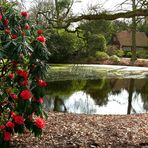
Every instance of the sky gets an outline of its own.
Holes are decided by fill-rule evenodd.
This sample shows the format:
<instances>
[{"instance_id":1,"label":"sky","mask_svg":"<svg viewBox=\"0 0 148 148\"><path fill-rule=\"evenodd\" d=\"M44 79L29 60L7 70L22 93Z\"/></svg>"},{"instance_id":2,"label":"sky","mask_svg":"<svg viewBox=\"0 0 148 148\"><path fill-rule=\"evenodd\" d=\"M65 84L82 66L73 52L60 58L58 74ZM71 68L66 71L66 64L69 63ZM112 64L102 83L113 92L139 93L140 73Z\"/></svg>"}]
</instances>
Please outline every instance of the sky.
<instances>
[{"instance_id":1,"label":"sky","mask_svg":"<svg viewBox=\"0 0 148 148\"><path fill-rule=\"evenodd\" d=\"M103 8L109 10L107 11L112 11L118 8L116 6L124 1L125 0L82 0L82 2L80 3L76 3L73 7L73 9L74 13L78 13L79 12L80 13L86 10L88 7L93 6L94 6L99 3L100 4L103 6L101 9Z\"/></svg>"},{"instance_id":2,"label":"sky","mask_svg":"<svg viewBox=\"0 0 148 148\"><path fill-rule=\"evenodd\" d=\"M109 11L116 11L116 10L120 8L116 6L124 1L126 0L78 0L82 2L79 2L75 3L72 8L73 8L74 15L75 14L81 14L85 12L87 13L87 8L91 6L93 6L97 4L98 4L98 3L103 5L104 6L100 8L103 9L101 8L106 9ZM25 1L25 5L27 9L31 6L31 5L30 1L32 0L28 1L29 0L23 0Z\"/></svg>"}]
</instances>

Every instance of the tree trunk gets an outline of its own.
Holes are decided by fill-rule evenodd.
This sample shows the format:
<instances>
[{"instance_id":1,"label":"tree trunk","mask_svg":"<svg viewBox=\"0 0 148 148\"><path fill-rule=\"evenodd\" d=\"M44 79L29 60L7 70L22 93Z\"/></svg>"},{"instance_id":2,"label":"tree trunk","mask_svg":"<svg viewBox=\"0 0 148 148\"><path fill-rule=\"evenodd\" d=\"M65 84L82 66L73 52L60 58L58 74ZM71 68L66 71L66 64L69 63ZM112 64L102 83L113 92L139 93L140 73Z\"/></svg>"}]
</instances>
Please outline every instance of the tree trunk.
<instances>
[{"instance_id":1,"label":"tree trunk","mask_svg":"<svg viewBox=\"0 0 148 148\"><path fill-rule=\"evenodd\" d=\"M129 89L128 93L129 91L128 103L127 114L130 114L131 113L132 105L132 99L134 88L134 79L130 79Z\"/></svg>"},{"instance_id":2,"label":"tree trunk","mask_svg":"<svg viewBox=\"0 0 148 148\"><path fill-rule=\"evenodd\" d=\"M55 4L56 12L57 22L59 19L59 9L58 0L55 0Z\"/></svg>"},{"instance_id":3,"label":"tree trunk","mask_svg":"<svg viewBox=\"0 0 148 148\"><path fill-rule=\"evenodd\" d=\"M133 62L137 59L136 54L136 28L137 24L136 23L136 17L134 17L136 16L132 17L132 46L131 50L132 54L131 61ZM132 0L133 3L132 6L134 12L136 9L136 7L135 0Z\"/></svg>"}]
</instances>

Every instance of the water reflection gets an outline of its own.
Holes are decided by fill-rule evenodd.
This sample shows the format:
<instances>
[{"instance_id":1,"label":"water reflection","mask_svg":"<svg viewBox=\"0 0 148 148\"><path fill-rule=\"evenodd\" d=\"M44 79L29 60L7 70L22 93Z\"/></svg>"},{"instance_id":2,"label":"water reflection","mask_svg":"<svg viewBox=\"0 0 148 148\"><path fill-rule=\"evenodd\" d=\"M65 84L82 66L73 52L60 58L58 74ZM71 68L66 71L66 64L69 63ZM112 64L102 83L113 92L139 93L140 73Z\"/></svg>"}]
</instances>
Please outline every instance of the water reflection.
<instances>
[{"instance_id":1,"label":"water reflection","mask_svg":"<svg viewBox=\"0 0 148 148\"><path fill-rule=\"evenodd\" d=\"M47 110L59 111L68 112L82 113L91 114L127 114L140 113L144 113L148 112L148 79L146 78L144 79L108 79L86 80L74 80L50 82L48 83L48 87L46 95L45 104L46 111Z\"/></svg>"}]
</instances>

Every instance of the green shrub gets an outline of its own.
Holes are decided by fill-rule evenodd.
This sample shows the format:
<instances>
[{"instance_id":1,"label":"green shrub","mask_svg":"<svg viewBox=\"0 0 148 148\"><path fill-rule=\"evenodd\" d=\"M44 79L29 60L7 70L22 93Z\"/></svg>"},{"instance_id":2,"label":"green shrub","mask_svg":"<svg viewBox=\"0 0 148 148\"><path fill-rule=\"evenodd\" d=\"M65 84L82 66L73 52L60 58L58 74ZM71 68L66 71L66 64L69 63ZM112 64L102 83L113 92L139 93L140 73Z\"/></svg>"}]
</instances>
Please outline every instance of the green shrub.
<instances>
[{"instance_id":1,"label":"green shrub","mask_svg":"<svg viewBox=\"0 0 148 148\"><path fill-rule=\"evenodd\" d=\"M120 62L120 58L118 56L114 55L110 57L110 59L112 62L116 62L116 63Z\"/></svg>"},{"instance_id":2,"label":"green shrub","mask_svg":"<svg viewBox=\"0 0 148 148\"><path fill-rule=\"evenodd\" d=\"M115 50L115 55L117 55L119 57L123 57L124 55L124 51L120 49L119 50Z\"/></svg>"},{"instance_id":3,"label":"green shrub","mask_svg":"<svg viewBox=\"0 0 148 148\"><path fill-rule=\"evenodd\" d=\"M136 53L138 58L146 58L144 59L148 58L148 50L137 50Z\"/></svg>"},{"instance_id":4,"label":"green shrub","mask_svg":"<svg viewBox=\"0 0 148 148\"><path fill-rule=\"evenodd\" d=\"M100 34L99 35L95 34L91 35L88 37L88 51L89 55L93 55L94 56L97 50L98 51L105 51L106 49L106 40L104 36Z\"/></svg>"},{"instance_id":5,"label":"green shrub","mask_svg":"<svg viewBox=\"0 0 148 148\"><path fill-rule=\"evenodd\" d=\"M54 33L50 34L49 35L48 33L49 37L46 42L47 44L47 46L51 53L50 60L49 62L59 63L60 62L65 62L69 60L71 60L76 57L79 56L79 53L84 53L84 49L83 51L85 44L84 46L84 41L80 38L78 38L76 34L72 33L69 33L65 31L62 30L57 33L56 30Z\"/></svg>"},{"instance_id":6,"label":"green shrub","mask_svg":"<svg viewBox=\"0 0 148 148\"><path fill-rule=\"evenodd\" d=\"M97 50L96 55L97 60L108 60L109 59L109 55L107 53L98 51Z\"/></svg>"},{"instance_id":7,"label":"green shrub","mask_svg":"<svg viewBox=\"0 0 148 148\"><path fill-rule=\"evenodd\" d=\"M90 62L95 61L95 57L91 56L90 55L87 59L87 62Z\"/></svg>"},{"instance_id":8,"label":"green shrub","mask_svg":"<svg viewBox=\"0 0 148 148\"><path fill-rule=\"evenodd\" d=\"M129 59L132 55L131 51L124 51L124 53L125 57L129 57Z\"/></svg>"},{"instance_id":9,"label":"green shrub","mask_svg":"<svg viewBox=\"0 0 148 148\"><path fill-rule=\"evenodd\" d=\"M109 45L108 44L106 51L106 53L110 56L114 55L116 50L117 50L116 47L117 46Z\"/></svg>"}]
</instances>

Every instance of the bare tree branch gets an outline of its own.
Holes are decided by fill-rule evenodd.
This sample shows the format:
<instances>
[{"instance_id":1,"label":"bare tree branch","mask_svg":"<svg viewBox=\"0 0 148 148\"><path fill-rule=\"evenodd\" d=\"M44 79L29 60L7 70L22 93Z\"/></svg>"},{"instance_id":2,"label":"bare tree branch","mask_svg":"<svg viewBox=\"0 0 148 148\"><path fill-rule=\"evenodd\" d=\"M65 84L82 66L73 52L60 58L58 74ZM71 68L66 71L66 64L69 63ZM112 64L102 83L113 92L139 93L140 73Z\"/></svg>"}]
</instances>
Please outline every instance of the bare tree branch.
<instances>
[{"instance_id":1,"label":"bare tree branch","mask_svg":"<svg viewBox=\"0 0 148 148\"><path fill-rule=\"evenodd\" d=\"M67 21L70 22L77 22L83 20L102 20L100 19L107 20L113 20L121 18L131 18L135 16L148 16L148 9L138 9L134 11L123 12L119 13L111 14L102 13L98 14L82 15L74 18L71 18Z\"/></svg>"}]
</instances>

